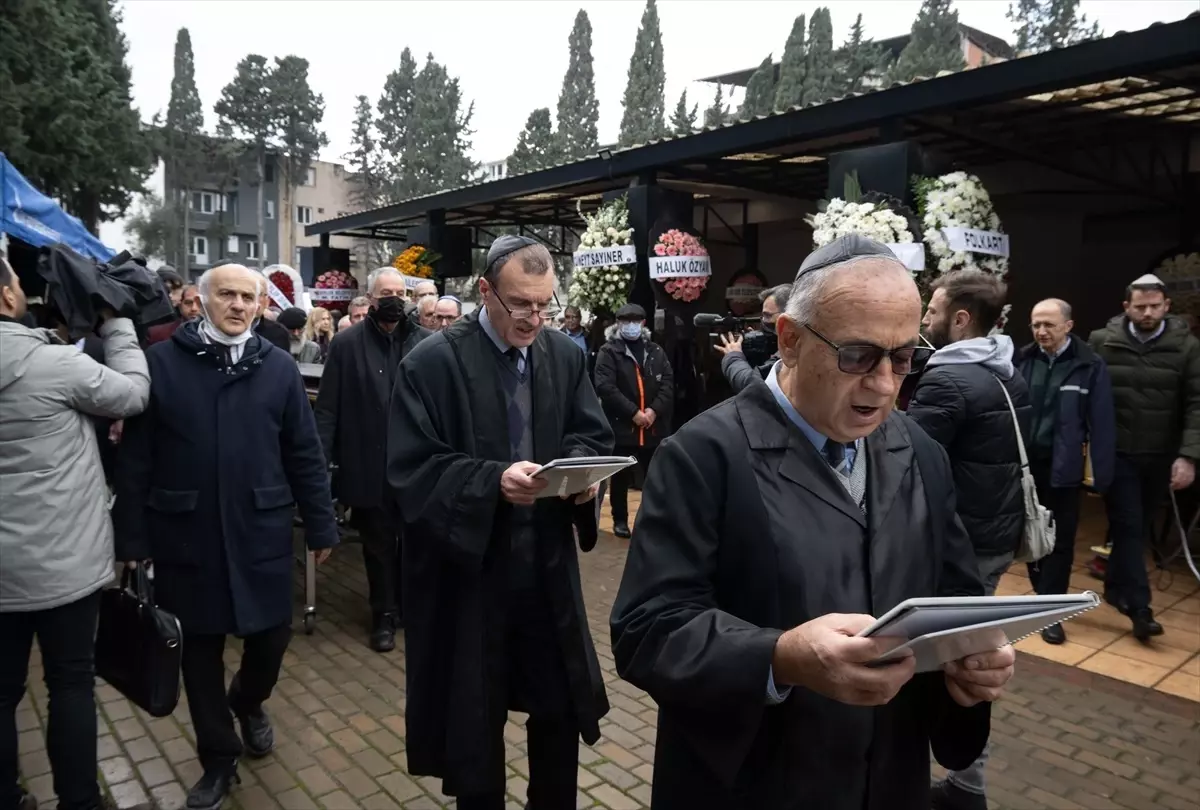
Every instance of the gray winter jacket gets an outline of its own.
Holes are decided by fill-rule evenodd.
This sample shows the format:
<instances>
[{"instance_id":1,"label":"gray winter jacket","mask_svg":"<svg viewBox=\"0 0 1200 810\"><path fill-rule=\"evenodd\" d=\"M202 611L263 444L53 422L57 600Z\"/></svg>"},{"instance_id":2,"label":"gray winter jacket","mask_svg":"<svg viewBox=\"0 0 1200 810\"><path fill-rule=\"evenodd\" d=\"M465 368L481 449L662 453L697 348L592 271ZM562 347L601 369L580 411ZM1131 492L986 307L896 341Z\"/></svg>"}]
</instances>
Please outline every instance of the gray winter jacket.
<instances>
[{"instance_id":1,"label":"gray winter jacket","mask_svg":"<svg viewBox=\"0 0 1200 810\"><path fill-rule=\"evenodd\" d=\"M32 330L11 320L0 320L0 613L45 610L74 602L104 586L113 576L113 534L108 507L108 494L91 415L120 420L139 414L148 406L150 386L147 364L129 319L112 319L101 326L107 366L100 365L74 346L62 345L49 330Z\"/></svg>"}]
</instances>

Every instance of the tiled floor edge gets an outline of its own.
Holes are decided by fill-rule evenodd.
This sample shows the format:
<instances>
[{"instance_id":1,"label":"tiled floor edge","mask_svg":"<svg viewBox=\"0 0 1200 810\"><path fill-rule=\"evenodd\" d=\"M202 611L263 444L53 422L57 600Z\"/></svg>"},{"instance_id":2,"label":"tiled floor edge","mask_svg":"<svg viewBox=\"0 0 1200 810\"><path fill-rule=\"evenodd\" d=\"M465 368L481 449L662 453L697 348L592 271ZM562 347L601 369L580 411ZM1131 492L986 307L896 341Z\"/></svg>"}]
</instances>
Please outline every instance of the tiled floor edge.
<instances>
[{"instance_id":1,"label":"tiled floor edge","mask_svg":"<svg viewBox=\"0 0 1200 810\"><path fill-rule=\"evenodd\" d=\"M1104 692L1128 700L1144 703L1154 708L1196 721L1200 721L1200 703L1158 691L1151 687L1144 687L1078 668L1044 659L1023 651L1017 651L1017 678L1022 671L1057 679L1086 688Z\"/></svg>"}]
</instances>

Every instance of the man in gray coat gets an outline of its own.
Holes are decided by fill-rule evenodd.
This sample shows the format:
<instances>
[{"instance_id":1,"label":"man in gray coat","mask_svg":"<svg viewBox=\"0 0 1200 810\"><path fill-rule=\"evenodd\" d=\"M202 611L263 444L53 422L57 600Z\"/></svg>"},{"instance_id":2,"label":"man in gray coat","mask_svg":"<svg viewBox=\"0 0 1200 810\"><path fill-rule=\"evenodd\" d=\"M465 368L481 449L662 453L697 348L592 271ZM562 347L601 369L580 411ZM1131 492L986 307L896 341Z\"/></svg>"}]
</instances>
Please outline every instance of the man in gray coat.
<instances>
[{"instance_id":1,"label":"man in gray coat","mask_svg":"<svg viewBox=\"0 0 1200 810\"><path fill-rule=\"evenodd\" d=\"M60 809L93 810L102 806L97 780L96 718L93 651L101 588L113 578L114 557L108 493L91 416L117 420L138 415L148 404L150 385L146 362L130 320L106 314L99 329L107 366L99 364L72 345L62 345L51 331L30 329L18 322L26 314L26 300L15 272L0 257L0 478L3 482L0 530L0 807L31 810L36 803L19 789L16 708L24 696L31 645L37 637L50 697L48 750Z\"/></svg>"}]
</instances>

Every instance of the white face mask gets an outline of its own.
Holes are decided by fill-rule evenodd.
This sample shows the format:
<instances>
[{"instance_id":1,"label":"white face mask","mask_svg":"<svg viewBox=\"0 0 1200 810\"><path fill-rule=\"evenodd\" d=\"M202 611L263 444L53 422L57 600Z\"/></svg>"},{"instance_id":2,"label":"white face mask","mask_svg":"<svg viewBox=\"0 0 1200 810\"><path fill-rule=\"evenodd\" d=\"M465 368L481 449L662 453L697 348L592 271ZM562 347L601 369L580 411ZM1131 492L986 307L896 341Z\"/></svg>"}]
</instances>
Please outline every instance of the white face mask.
<instances>
[{"instance_id":1,"label":"white face mask","mask_svg":"<svg viewBox=\"0 0 1200 810\"><path fill-rule=\"evenodd\" d=\"M642 337L643 324L636 322L626 322L620 324L620 333L623 339L631 341L637 340Z\"/></svg>"},{"instance_id":2,"label":"white face mask","mask_svg":"<svg viewBox=\"0 0 1200 810\"><path fill-rule=\"evenodd\" d=\"M249 326L240 335L228 335L217 327L213 322L207 308L207 302L202 299L201 304L202 317L199 329L207 339L216 344L227 346L236 346L245 344L254 335L253 325Z\"/></svg>"}]
</instances>

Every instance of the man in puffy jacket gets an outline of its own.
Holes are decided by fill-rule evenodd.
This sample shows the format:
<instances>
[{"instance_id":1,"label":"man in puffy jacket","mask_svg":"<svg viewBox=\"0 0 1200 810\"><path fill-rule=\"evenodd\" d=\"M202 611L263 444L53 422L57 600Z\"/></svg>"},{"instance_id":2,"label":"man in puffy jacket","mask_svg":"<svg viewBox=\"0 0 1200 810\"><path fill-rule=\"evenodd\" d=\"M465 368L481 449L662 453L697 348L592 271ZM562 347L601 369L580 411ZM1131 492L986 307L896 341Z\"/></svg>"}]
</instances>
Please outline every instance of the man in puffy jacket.
<instances>
[{"instance_id":1,"label":"man in puffy jacket","mask_svg":"<svg viewBox=\"0 0 1200 810\"><path fill-rule=\"evenodd\" d=\"M636 457L643 468L647 466L658 442L670 433L670 422L674 401L673 372L665 351L650 339L650 332L645 327L646 313L640 305L629 303L616 312L617 322L606 331L607 341L598 350L595 371L595 388L614 433L616 454ZM629 538L627 495L634 468L626 468L611 479L610 496L615 536Z\"/></svg>"},{"instance_id":2,"label":"man in puffy jacket","mask_svg":"<svg viewBox=\"0 0 1200 810\"><path fill-rule=\"evenodd\" d=\"M1112 482L1115 452L1115 430L1111 381L1105 363L1086 342L1072 334L1071 306L1058 298L1038 302L1031 312L1031 329L1035 341L1018 352L1018 368L1029 386L1032 406L1029 451L1030 464L1040 503L1053 513L1056 526L1056 541L1053 551L1045 558L1028 566L1031 580L1038 594L1064 594L1068 589L1079 516L1081 491L1085 475L1085 446L1091 457L1093 488L1104 493ZM1048 644L1062 644L1067 639L1061 623L1043 629L1041 636Z\"/></svg>"},{"instance_id":3,"label":"man in puffy jacket","mask_svg":"<svg viewBox=\"0 0 1200 810\"><path fill-rule=\"evenodd\" d=\"M0 522L0 808L32 808L35 803L18 788L18 739L15 714L25 690L31 647L36 636L41 653L50 700L48 751L60 808L67 810L94 810L102 805L97 779L97 727L94 697L94 638L102 587L112 579L114 558L109 502L92 416L123 420L145 410L151 393L147 364L130 320L106 315L100 328L107 368L72 345L62 345L50 331L30 329L20 323L27 307L17 274L0 257L0 478L3 482L3 518Z\"/></svg>"},{"instance_id":4,"label":"man in puffy jacket","mask_svg":"<svg viewBox=\"0 0 1200 810\"><path fill-rule=\"evenodd\" d=\"M1182 319L1168 315L1170 303L1163 282L1156 276L1145 274L1127 288L1123 314L1090 335L1089 344L1106 361L1112 380L1116 422L1116 462L1113 482L1106 497L1112 549L1106 570L1105 599L1132 620L1134 636L1143 642L1163 632L1150 607L1150 590L1143 557L1145 539L1167 491L1187 489L1194 481L1196 460L1200 458L1200 344Z\"/></svg>"},{"instance_id":5,"label":"man in puffy jacket","mask_svg":"<svg viewBox=\"0 0 1200 810\"><path fill-rule=\"evenodd\" d=\"M947 273L936 280L923 322L925 337L935 348L909 403L907 414L948 452L956 488L958 514L972 541L986 595L993 595L999 580L1013 559L1024 525L1022 477L1016 430L1027 430L1030 408L1028 386L1013 365L1014 343L1005 335L987 336L1002 314L1007 290L997 275L972 270ZM966 770L953 772L933 788L933 807L942 810L986 810L984 771L988 749ZM1015 426L1009 399L1016 411L1021 427Z\"/></svg>"}]
</instances>

